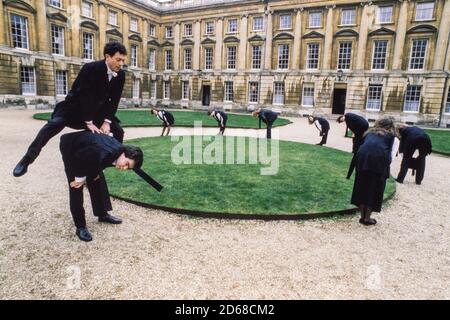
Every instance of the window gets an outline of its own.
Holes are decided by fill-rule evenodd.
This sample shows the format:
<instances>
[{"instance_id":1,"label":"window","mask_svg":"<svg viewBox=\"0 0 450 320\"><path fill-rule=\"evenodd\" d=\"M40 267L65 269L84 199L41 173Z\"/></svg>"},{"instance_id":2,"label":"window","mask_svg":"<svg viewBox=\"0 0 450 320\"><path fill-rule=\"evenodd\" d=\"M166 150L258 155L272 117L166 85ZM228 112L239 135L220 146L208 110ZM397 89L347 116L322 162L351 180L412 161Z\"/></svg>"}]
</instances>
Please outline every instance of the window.
<instances>
[{"instance_id":1,"label":"window","mask_svg":"<svg viewBox=\"0 0 450 320\"><path fill-rule=\"evenodd\" d=\"M284 83L282 82L275 82L274 87L274 93L273 100L273 104L283 105L284 103Z\"/></svg>"},{"instance_id":2,"label":"window","mask_svg":"<svg viewBox=\"0 0 450 320\"><path fill-rule=\"evenodd\" d=\"M249 102L252 103L258 103L259 101L259 83L257 82L250 82L249 85Z\"/></svg>"},{"instance_id":3,"label":"window","mask_svg":"<svg viewBox=\"0 0 450 320\"><path fill-rule=\"evenodd\" d=\"M114 26L118 25L118 16L117 12L111 11L109 11L108 19L108 23L111 25L115 25Z\"/></svg>"},{"instance_id":4,"label":"window","mask_svg":"<svg viewBox=\"0 0 450 320\"><path fill-rule=\"evenodd\" d=\"M237 20L235 19L231 20L229 20L228 25L228 33L237 33Z\"/></svg>"},{"instance_id":5,"label":"window","mask_svg":"<svg viewBox=\"0 0 450 320\"><path fill-rule=\"evenodd\" d=\"M182 81L182 99L185 100L189 100L189 81Z\"/></svg>"},{"instance_id":6,"label":"window","mask_svg":"<svg viewBox=\"0 0 450 320\"><path fill-rule=\"evenodd\" d=\"M60 55L64 55L64 28L60 26L55 25L51 25L51 32L52 40L51 38L52 44L52 53L55 54Z\"/></svg>"},{"instance_id":7,"label":"window","mask_svg":"<svg viewBox=\"0 0 450 320\"><path fill-rule=\"evenodd\" d=\"M164 81L163 86L163 92L164 94L163 99L170 99L171 92L171 88L170 81Z\"/></svg>"},{"instance_id":8,"label":"window","mask_svg":"<svg viewBox=\"0 0 450 320\"><path fill-rule=\"evenodd\" d=\"M318 69L319 59L319 52L320 44L318 43L310 43L308 44L307 55L306 68L309 69Z\"/></svg>"},{"instance_id":9,"label":"window","mask_svg":"<svg viewBox=\"0 0 450 320\"><path fill-rule=\"evenodd\" d=\"M152 24L150 24L149 27L149 36L154 37L155 37L156 33L156 26Z\"/></svg>"},{"instance_id":10,"label":"window","mask_svg":"<svg viewBox=\"0 0 450 320\"><path fill-rule=\"evenodd\" d=\"M165 30L165 34L166 38L172 38L173 36L173 30L172 26L166 26Z\"/></svg>"},{"instance_id":11,"label":"window","mask_svg":"<svg viewBox=\"0 0 450 320\"><path fill-rule=\"evenodd\" d=\"M302 104L303 106L312 107L314 106L314 85L306 85L303 87Z\"/></svg>"},{"instance_id":12,"label":"window","mask_svg":"<svg viewBox=\"0 0 450 320\"><path fill-rule=\"evenodd\" d=\"M190 49L185 49L184 52L184 69L187 70L191 70L192 68L192 50Z\"/></svg>"},{"instance_id":13,"label":"window","mask_svg":"<svg viewBox=\"0 0 450 320\"><path fill-rule=\"evenodd\" d=\"M383 86L381 85L369 85L368 90L367 100L366 109L370 111L380 111L381 109L382 94L382 90Z\"/></svg>"},{"instance_id":14,"label":"window","mask_svg":"<svg viewBox=\"0 0 450 320\"><path fill-rule=\"evenodd\" d=\"M93 7L92 3L84 1L82 3L82 15L86 17L92 18L93 16Z\"/></svg>"},{"instance_id":15,"label":"window","mask_svg":"<svg viewBox=\"0 0 450 320\"><path fill-rule=\"evenodd\" d=\"M424 69L426 53L427 46L428 40L424 39L418 39L413 41L411 49L411 55L410 60L409 69L416 70L422 70Z\"/></svg>"},{"instance_id":16,"label":"window","mask_svg":"<svg viewBox=\"0 0 450 320\"><path fill-rule=\"evenodd\" d=\"M150 83L150 98L152 99L156 99L156 94L157 82L155 80L151 80Z\"/></svg>"},{"instance_id":17,"label":"window","mask_svg":"<svg viewBox=\"0 0 450 320\"><path fill-rule=\"evenodd\" d=\"M231 81L225 81L225 96L224 100L228 102L232 102L234 98L233 89L233 82Z\"/></svg>"},{"instance_id":18,"label":"window","mask_svg":"<svg viewBox=\"0 0 450 320\"><path fill-rule=\"evenodd\" d=\"M139 79L134 79L133 84L133 89L132 87L133 93L133 99L139 99L140 95L140 83Z\"/></svg>"},{"instance_id":19,"label":"window","mask_svg":"<svg viewBox=\"0 0 450 320\"><path fill-rule=\"evenodd\" d=\"M28 19L24 17L13 14L12 13L11 17L12 39L14 48L29 49L28 36Z\"/></svg>"},{"instance_id":20,"label":"window","mask_svg":"<svg viewBox=\"0 0 450 320\"><path fill-rule=\"evenodd\" d=\"M309 14L309 27L312 28L321 27L322 25L322 12L312 12L310 13Z\"/></svg>"},{"instance_id":21,"label":"window","mask_svg":"<svg viewBox=\"0 0 450 320\"><path fill-rule=\"evenodd\" d=\"M291 29L292 27L292 16L290 15L281 15L280 18L280 29Z\"/></svg>"},{"instance_id":22,"label":"window","mask_svg":"<svg viewBox=\"0 0 450 320\"><path fill-rule=\"evenodd\" d=\"M192 36L192 24L186 24L184 27L184 35L187 36Z\"/></svg>"},{"instance_id":23,"label":"window","mask_svg":"<svg viewBox=\"0 0 450 320\"><path fill-rule=\"evenodd\" d=\"M63 96L67 95L67 71L63 71L57 70L55 79L56 81L56 94L59 96Z\"/></svg>"},{"instance_id":24,"label":"window","mask_svg":"<svg viewBox=\"0 0 450 320\"><path fill-rule=\"evenodd\" d=\"M59 8L62 8L62 0L48 0L48 4L51 6Z\"/></svg>"},{"instance_id":25,"label":"window","mask_svg":"<svg viewBox=\"0 0 450 320\"><path fill-rule=\"evenodd\" d=\"M351 68L351 61L352 47L352 43L350 42L341 42L340 44L338 60L338 69L340 69L347 70Z\"/></svg>"},{"instance_id":26,"label":"window","mask_svg":"<svg viewBox=\"0 0 450 320\"><path fill-rule=\"evenodd\" d=\"M253 20L253 31L263 31L264 27L264 21L263 17L254 17Z\"/></svg>"},{"instance_id":27,"label":"window","mask_svg":"<svg viewBox=\"0 0 450 320\"><path fill-rule=\"evenodd\" d=\"M352 8L350 9L342 9L341 14L341 25L352 25L356 24L356 9Z\"/></svg>"},{"instance_id":28,"label":"window","mask_svg":"<svg viewBox=\"0 0 450 320\"><path fill-rule=\"evenodd\" d=\"M168 70L172 70L172 51L170 50L166 50L165 53L165 69Z\"/></svg>"},{"instance_id":29,"label":"window","mask_svg":"<svg viewBox=\"0 0 450 320\"><path fill-rule=\"evenodd\" d=\"M405 95L404 110L406 112L419 112L421 93L421 86L411 85L407 85L407 90Z\"/></svg>"},{"instance_id":30,"label":"window","mask_svg":"<svg viewBox=\"0 0 450 320\"><path fill-rule=\"evenodd\" d=\"M83 57L84 59L93 60L93 34L87 33L83 33Z\"/></svg>"},{"instance_id":31,"label":"window","mask_svg":"<svg viewBox=\"0 0 450 320\"><path fill-rule=\"evenodd\" d=\"M213 68L213 48L205 48L205 69L208 70L212 70Z\"/></svg>"},{"instance_id":32,"label":"window","mask_svg":"<svg viewBox=\"0 0 450 320\"><path fill-rule=\"evenodd\" d=\"M384 70L386 67L386 61L387 53L388 41L383 40L381 41L374 41L373 58L372 65L372 69L377 70Z\"/></svg>"},{"instance_id":33,"label":"window","mask_svg":"<svg viewBox=\"0 0 450 320\"><path fill-rule=\"evenodd\" d=\"M434 2L418 2L416 5L416 13L415 20L429 20L433 19L434 7Z\"/></svg>"},{"instance_id":34,"label":"window","mask_svg":"<svg viewBox=\"0 0 450 320\"><path fill-rule=\"evenodd\" d=\"M261 69L262 50L262 48L259 44L258 46L253 46L252 49L252 69Z\"/></svg>"},{"instance_id":35,"label":"window","mask_svg":"<svg viewBox=\"0 0 450 320\"><path fill-rule=\"evenodd\" d=\"M138 32L138 20L135 18L131 18L130 23L130 30L134 32Z\"/></svg>"},{"instance_id":36,"label":"window","mask_svg":"<svg viewBox=\"0 0 450 320\"><path fill-rule=\"evenodd\" d=\"M392 22L393 10L393 6L381 6L383 7L378 7L377 18L377 22L380 23L390 23Z\"/></svg>"},{"instance_id":37,"label":"window","mask_svg":"<svg viewBox=\"0 0 450 320\"><path fill-rule=\"evenodd\" d=\"M447 96L447 100L446 104L445 113L450 113L450 88L449 88Z\"/></svg>"},{"instance_id":38,"label":"window","mask_svg":"<svg viewBox=\"0 0 450 320\"><path fill-rule=\"evenodd\" d=\"M289 45L285 44L281 44L283 45L279 45L278 50L278 69L288 69L289 67Z\"/></svg>"},{"instance_id":39,"label":"window","mask_svg":"<svg viewBox=\"0 0 450 320\"><path fill-rule=\"evenodd\" d=\"M21 67L21 76L22 94L27 95L35 95L36 93L36 88L35 75L34 68L32 67Z\"/></svg>"},{"instance_id":40,"label":"window","mask_svg":"<svg viewBox=\"0 0 450 320\"><path fill-rule=\"evenodd\" d=\"M132 67L137 67L138 65L138 46L136 45L131 45L131 54L130 63Z\"/></svg>"},{"instance_id":41,"label":"window","mask_svg":"<svg viewBox=\"0 0 450 320\"><path fill-rule=\"evenodd\" d=\"M227 69L231 70L236 69L236 47L234 46L230 46L232 47L227 47Z\"/></svg>"},{"instance_id":42,"label":"window","mask_svg":"<svg viewBox=\"0 0 450 320\"><path fill-rule=\"evenodd\" d=\"M206 22L206 34L209 35L214 34L214 22Z\"/></svg>"}]
</instances>

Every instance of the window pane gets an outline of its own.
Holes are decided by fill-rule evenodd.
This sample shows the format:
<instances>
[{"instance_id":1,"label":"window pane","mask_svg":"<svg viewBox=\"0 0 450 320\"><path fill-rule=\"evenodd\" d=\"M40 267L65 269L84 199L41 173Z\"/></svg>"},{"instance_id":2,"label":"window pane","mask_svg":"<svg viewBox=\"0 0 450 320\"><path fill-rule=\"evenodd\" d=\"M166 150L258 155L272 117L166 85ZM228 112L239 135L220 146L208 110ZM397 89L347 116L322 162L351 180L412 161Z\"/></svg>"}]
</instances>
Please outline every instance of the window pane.
<instances>
[{"instance_id":1,"label":"window pane","mask_svg":"<svg viewBox=\"0 0 450 320\"><path fill-rule=\"evenodd\" d=\"M187 70L191 70L192 68L192 53L191 49L185 49L184 52L184 69Z\"/></svg>"},{"instance_id":2,"label":"window pane","mask_svg":"<svg viewBox=\"0 0 450 320\"><path fill-rule=\"evenodd\" d=\"M280 82L276 82L274 86L274 96L273 103L276 104L284 104L284 83Z\"/></svg>"},{"instance_id":3,"label":"window pane","mask_svg":"<svg viewBox=\"0 0 450 320\"><path fill-rule=\"evenodd\" d=\"M338 62L338 69L348 70L351 66L352 42L341 42L340 44Z\"/></svg>"},{"instance_id":4,"label":"window pane","mask_svg":"<svg viewBox=\"0 0 450 320\"><path fill-rule=\"evenodd\" d=\"M22 90L22 94L36 94L36 84L35 79L34 68L32 67L21 67L21 78Z\"/></svg>"},{"instance_id":5,"label":"window pane","mask_svg":"<svg viewBox=\"0 0 450 320\"><path fill-rule=\"evenodd\" d=\"M309 45L308 43L307 60L307 69L318 69L319 57L319 43L310 43Z\"/></svg>"},{"instance_id":6,"label":"window pane","mask_svg":"<svg viewBox=\"0 0 450 320\"><path fill-rule=\"evenodd\" d=\"M382 85L369 85L366 109L369 110L373 111L377 111L381 110L382 89Z\"/></svg>"},{"instance_id":7,"label":"window pane","mask_svg":"<svg viewBox=\"0 0 450 320\"><path fill-rule=\"evenodd\" d=\"M53 54L64 55L64 28L59 26L53 25L51 26L52 46L52 52Z\"/></svg>"},{"instance_id":8,"label":"window pane","mask_svg":"<svg viewBox=\"0 0 450 320\"><path fill-rule=\"evenodd\" d=\"M429 20L433 18L434 4L434 2L425 2L421 3L417 3L416 10L416 20Z\"/></svg>"},{"instance_id":9,"label":"window pane","mask_svg":"<svg viewBox=\"0 0 450 320\"><path fill-rule=\"evenodd\" d=\"M262 51L261 46L253 46L252 49L252 69L261 69L261 65Z\"/></svg>"},{"instance_id":10,"label":"window pane","mask_svg":"<svg viewBox=\"0 0 450 320\"><path fill-rule=\"evenodd\" d=\"M59 95L66 95L67 93L67 71L58 71L60 70L56 71L56 94Z\"/></svg>"},{"instance_id":11,"label":"window pane","mask_svg":"<svg viewBox=\"0 0 450 320\"><path fill-rule=\"evenodd\" d=\"M233 82L231 81L226 81L225 84L225 95L224 100L227 101L232 102L234 98L233 89Z\"/></svg>"},{"instance_id":12,"label":"window pane","mask_svg":"<svg viewBox=\"0 0 450 320\"><path fill-rule=\"evenodd\" d=\"M29 48L28 43L28 23L27 18L13 14L11 16L11 25L13 45L16 48L28 49Z\"/></svg>"},{"instance_id":13,"label":"window pane","mask_svg":"<svg viewBox=\"0 0 450 320\"><path fill-rule=\"evenodd\" d=\"M288 69L289 67L289 45L285 44L281 45L279 45L279 51L278 68L281 69Z\"/></svg>"},{"instance_id":14,"label":"window pane","mask_svg":"<svg viewBox=\"0 0 450 320\"><path fill-rule=\"evenodd\" d=\"M205 48L205 69L208 70L212 70L213 68L213 49L211 48Z\"/></svg>"},{"instance_id":15,"label":"window pane","mask_svg":"<svg viewBox=\"0 0 450 320\"><path fill-rule=\"evenodd\" d=\"M227 68L230 69L236 69L236 47L232 46L234 47L228 47L227 49L228 55L227 61L228 59Z\"/></svg>"},{"instance_id":16,"label":"window pane","mask_svg":"<svg viewBox=\"0 0 450 320\"><path fill-rule=\"evenodd\" d=\"M378 22L381 23L388 23L392 22L393 8L392 6L385 6L383 7L379 7L378 10L378 16L377 14Z\"/></svg>"},{"instance_id":17,"label":"window pane","mask_svg":"<svg viewBox=\"0 0 450 320\"><path fill-rule=\"evenodd\" d=\"M344 25L351 25L355 24L356 20L356 10L354 9L344 9L342 10L341 19L341 24Z\"/></svg>"},{"instance_id":18,"label":"window pane","mask_svg":"<svg viewBox=\"0 0 450 320\"><path fill-rule=\"evenodd\" d=\"M421 40L413 40L412 49L411 47L411 52L410 69L420 69L418 70L424 69L424 67L426 52L428 40L424 39L419 39Z\"/></svg>"},{"instance_id":19,"label":"window pane","mask_svg":"<svg viewBox=\"0 0 450 320\"><path fill-rule=\"evenodd\" d=\"M405 111L414 112L418 112L419 110L420 104L421 90L421 86L416 86L408 85L407 90L405 95L404 110Z\"/></svg>"},{"instance_id":20,"label":"window pane","mask_svg":"<svg viewBox=\"0 0 450 320\"><path fill-rule=\"evenodd\" d=\"M314 106L314 87L310 85L306 86L304 86L303 91L302 105L305 106Z\"/></svg>"},{"instance_id":21,"label":"window pane","mask_svg":"<svg viewBox=\"0 0 450 320\"><path fill-rule=\"evenodd\" d=\"M321 19L322 15L321 12L311 12L309 15L309 27L321 27L322 21L321 23Z\"/></svg>"},{"instance_id":22,"label":"window pane","mask_svg":"<svg viewBox=\"0 0 450 320\"><path fill-rule=\"evenodd\" d=\"M249 101L253 103L258 103L259 101L259 83L257 82L250 82L249 85Z\"/></svg>"},{"instance_id":23,"label":"window pane","mask_svg":"<svg viewBox=\"0 0 450 320\"><path fill-rule=\"evenodd\" d=\"M83 58L86 59L93 60L93 35L88 33L83 33Z\"/></svg>"},{"instance_id":24,"label":"window pane","mask_svg":"<svg viewBox=\"0 0 450 320\"><path fill-rule=\"evenodd\" d=\"M372 69L380 70L384 70L386 66L386 61L387 51L388 41L375 41L374 44L373 61L372 65Z\"/></svg>"}]
</instances>

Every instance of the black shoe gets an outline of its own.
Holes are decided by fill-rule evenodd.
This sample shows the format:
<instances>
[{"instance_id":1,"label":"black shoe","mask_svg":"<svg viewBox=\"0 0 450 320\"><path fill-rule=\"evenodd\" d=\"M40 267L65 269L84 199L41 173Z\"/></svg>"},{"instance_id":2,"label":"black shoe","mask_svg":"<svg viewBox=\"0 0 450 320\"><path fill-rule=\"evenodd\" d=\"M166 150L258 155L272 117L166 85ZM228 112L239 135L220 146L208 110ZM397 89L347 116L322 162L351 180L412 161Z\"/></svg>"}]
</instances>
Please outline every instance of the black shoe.
<instances>
[{"instance_id":1,"label":"black shoe","mask_svg":"<svg viewBox=\"0 0 450 320\"><path fill-rule=\"evenodd\" d=\"M13 175L16 177L19 177L25 174L27 171L28 166L32 163L32 159L30 157L26 156L24 156L19 162L16 166L13 171Z\"/></svg>"},{"instance_id":2,"label":"black shoe","mask_svg":"<svg viewBox=\"0 0 450 320\"><path fill-rule=\"evenodd\" d=\"M360 223L367 226L372 225L374 225L378 222L374 219L371 219L365 220L361 218L359 221L359 223Z\"/></svg>"},{"instance_id":3,"label":"black shoe","mask_svg":"<svg viewBox=\"0 0 450 320\"><path fill-rule=\"evenodd\" d=\"M403 181L398 180L398 178L394 180L397 181L395 182L402 184L403 184Z\"/></svg>"},{"instance_id":4,"label":"black shoe","mask_svg":"<svg viewBox=\"0 0 450 320\"><path fill-rule=\"evenodd\" d=\"M90 233L87 228L77 228L76 233L80 240L87 242L92 241L92 237Z\"/></svg>"},{"instance_id":5,"label":"black shoe","mask_svg":"<svg viewBox=\"0 0 450 320\"><path fill-rule=\"evenodd\" d=\"M123 221L119 218L113 216L109 214L106 214L106 215L99 217L98 220L100 222L108 223L113 224L121 224L122 222Z\"/></svg>"}]
</instances>

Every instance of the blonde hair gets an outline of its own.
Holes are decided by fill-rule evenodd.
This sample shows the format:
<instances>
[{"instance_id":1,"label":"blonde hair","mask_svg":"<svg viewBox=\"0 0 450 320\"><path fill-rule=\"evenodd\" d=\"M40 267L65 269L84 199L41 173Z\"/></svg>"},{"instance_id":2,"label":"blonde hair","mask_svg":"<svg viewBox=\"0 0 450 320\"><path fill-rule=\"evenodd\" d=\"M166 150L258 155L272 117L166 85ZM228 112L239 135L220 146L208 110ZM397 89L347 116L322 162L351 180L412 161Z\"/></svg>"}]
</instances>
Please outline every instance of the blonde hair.
<instances>
[{"instance_id":1,"label":"blonde hair","mask_svg":"<svg viewBox=\"0 0 450 320\"><path fill-rule=\"evenodd\" d=\"M379 135L385 135L389 133L395 136L397 135L396 130L395 124L392 117L384 117L379 119L375 122L374 127L368 130L365 135L372 132Z\"/></svg>"}]
</instances>

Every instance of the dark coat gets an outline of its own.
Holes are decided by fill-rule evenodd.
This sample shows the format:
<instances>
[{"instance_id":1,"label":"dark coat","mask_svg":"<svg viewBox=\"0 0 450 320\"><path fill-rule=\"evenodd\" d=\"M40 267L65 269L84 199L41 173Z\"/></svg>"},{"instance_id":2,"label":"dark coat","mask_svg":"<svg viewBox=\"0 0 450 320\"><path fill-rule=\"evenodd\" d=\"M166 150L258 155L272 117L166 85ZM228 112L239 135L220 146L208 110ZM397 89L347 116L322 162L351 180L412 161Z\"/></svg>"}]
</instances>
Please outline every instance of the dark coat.
<instances>
[{"instance_id":1,"label":"dark coat","mask_svg":"<svg viewBox=\"0 0 450 320\"><path fill-rule=\"evenodd\" d=\"M390 176L391 152L395 137L389 133L382 135L370 131L364 138L362 144L355 155L355 164L357 172L360 171L369 171L378 175L381 175L381 177L386 179Z\"/></svg>"},{"instance_id":2,"label":"dark coat","mask_svg":"<svg viewBox=\"0 0 450 320\"><path fill-rule=\"evenodd\" d=\"M355 135L355 136L359 136L362 137L369 127L369 125L368 121L364 118L358 115L352 113L349 113L345 114L345 122L347 126Z\"/></svg>"},{"instance_id":3,"label":"dark coat","mask_svg":"<svg viewBox=\"0 0 450 320\"><path fill-rule=\"evenodd\" d=\"M272 125L275 120L277 119L278 115L279 114L270 110L262 109L259 114L259 128L261 128L261 121L265 123L267 125Z\"/></svg>"},{"instance_id":4,"label":"dark coat","mask_svg":"<svg viewBox=\"0 0 450 320\"><path fill-rule=\"evenodd\" d=\"M432 151L432 145L431 140L424 130L415 126L403 128L399 130L401 136L399 150L400 153L409 154L413 154L416 149L420 149L422 154L430 154Z\"/></svg>"},{"instance_id":5,"label":"dark coat","mask_svg":"<svg viewBox=\"0 0 450 320\"><path fill-rule=\"evenodd\" d=\"M65 166L66 170L72 175L76 177L95 177L104 169L111 166L114 161L124 152L123 145L114 138L103 134L94 134L89 131L82 131L65 134L61 137L60 144L60 148Z\"/></svg>"},{"instance_id":6,"label":"dark coat","mask_svg":"<svg viewBox=\"0 0 450 320\"><path fill-rule=\"evenodd\" d=\"M214 119L218 122L219 126L225 126L227 121L228 117L226 113L222 111L213 111L212 116L213 114ZM218 115L220 115L221 119L219 119Z\"/></svg>"},{"instance_id":7,"label":"dark coat","mask_svg":"<svg viewBox=\"0 0 450 320\"><path fill-rule=\"evenodd\" d=\"M170 126L174 124L175 120L173 115L169 112L164 110L160 110L159 112L158 110L156 116L162 121L165 126Z\"/></svg>"},{"instance_id":8,"label":"dark coat","mask_svg":"<svg viewBox=\"0 0 450 320\"><path fill-rule=\"evenodd\" d=\"M321 127L321 133L324 133L329 131L330 130L330 126L329 122L325 119L320 117L313 117L314 121L318 121Z\"/></svg>"},{"instance_id":9,"label":"dark coat","mask_svg":"<svg viewBox=\"0 0 450 320\"><path fill-rule=\"evenodd\" d=\"M109 82L105 60L101 60L85 64L82 68L72 86L72 87L65 100L57 104L52 117L60 116L70 120L74 124L84 124L85 121L93 121L98 127L103 123L104 119L114 120L115 116L121 97L125 81L125 72L120 70L117 76L112 78Z\"/></svg>"}]
</instances>

